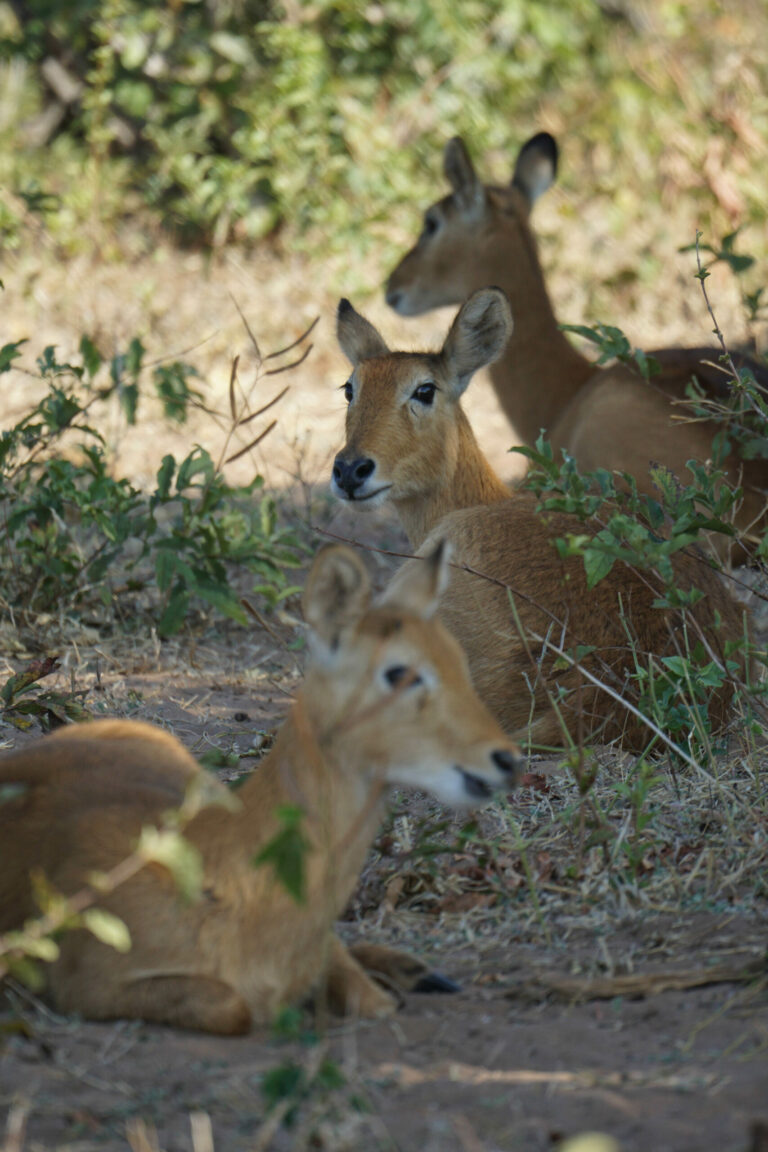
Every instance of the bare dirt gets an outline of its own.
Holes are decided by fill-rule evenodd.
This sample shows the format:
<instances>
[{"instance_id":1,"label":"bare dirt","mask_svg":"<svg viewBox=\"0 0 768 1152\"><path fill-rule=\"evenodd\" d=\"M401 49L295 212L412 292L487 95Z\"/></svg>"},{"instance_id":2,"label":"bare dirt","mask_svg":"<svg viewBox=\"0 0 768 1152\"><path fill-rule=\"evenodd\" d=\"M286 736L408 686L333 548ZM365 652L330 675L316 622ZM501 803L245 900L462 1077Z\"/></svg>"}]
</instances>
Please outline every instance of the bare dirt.
<instances>
[{"instance_id":1,"label":"bare dirt","mask_svg":"<svg viewBox=\"0 0 768 1152\"><path fill-rule=\"evenodd\" d=\"M432 923L416 927L424 942L422 949L463 982L463 991L452 996L409 995L397 1017L387 1022L347 1024L329 1029L319 1055L336 1063L344 1083L334 1089L314 1087L291 1125L263 1144L266 1119L262 1085L265 1072L290 1060L306 1068L318 1062L318 1047L277 1041L264 1033L229 1039L183 1034L132 1022L98 1026L31 1014L31 1036L10 1040L1 1064L3 1093L30 1101L26 1148L103 1149L125 1147L127 1131L140 1119L156 1127L160 1147L172 1152L191 1147L190 1114L203 1110L209 1117L216 1149L244 1150L253 1148L422 1149L438 1152L489 1150L545 1152L573 1133L598 1130L612 1134L628 1152L702 1152L706 1149L746 1150L749 1125L765 1109L767 1020L764 995L723 986L632 1001L622 999L579 1005L527 1000L507 990L513 974L544 964L592 966L597 948L589 933L573 932L547 949L540 940L524 937L506 948L440 947ZM638 962L659 964L658 953L673 952L672 964L688 953L701 964L717 952L718 917L694 915L616 929L600 939L615 957L632 954ZM751 936L739 933L743 949Z\"/></svg>"},{"instance_id":2,"label":"bare dirt","mask_svg":"<svg viewBox=\"0 0 768 1152\"><path fill-rule=\"evenodd\" d=\"M579 1003L579 992L558 990L558 981L569 978L589 996L593 980L676 973L702 975L723 964L736 973L765 956L768 906L733 869L733 844L711 812L711 833L692 788L695 812L686 812L666 788L670 836L651 844L637 884L612 883L594 852L586 852L574 882L578 836L561 821L573 792L551 763L537 761L509 813L491 810L481 820L476 843L456 846L461 826L433 802L400 793L340 931L351 940L364 938L409 949L462 985L457 995L407 995L397 1015L384 1023L331 1021L314 1043L312 1018L305 1013L296 1038L284 1040L264 1029L242 1039L186 1034L133 1021L99 1025L56 1016L18 987L10 992L0 1019L0 1104L24 1135L6 1151L189 1150L390 1149L438 1152L544 1152L576 1133L598 1130L614 1136L623 1152L747 1152L750 1125L768 1114L768 970L749 979L635 996L610 993ZM217 771L227 779L249 770L289 703L299 670L285 643L297 635L287 616L269 634L203 636L193 647L163 645L157 652L103 651L97 673L85 660L75 674L96 713L140 716L169 727L197 753L231 754ZM264 1088L277 1071L303 1086L275 1104ZM444 856L421 855L420 844L443 837ZM745 838L766 838L765 815ZM702 887L688 882L709 869L713 878Z\"/></svg>"},{"instance_id":3,"label":"bare dirt","mask_svg":"<svg viewBox=\"0 0 768 1152\"><path fill-rule=\"evenodd\" d=\"M765 954L767 935L765 756L752 750L734 755L720 780L676 783L663 771L650 843L633 876L583 840L573 788L535 764L513 812L486 816L477 843L455 849L456 824L443 831L451 850L433 860L417 851L424 828L447 817L422 800L400 796L343 926L343 934L409 947L462 984L457 995L408 995L396 1017L381 1023L333 1023L316 1043L259 1033L232 1040L182 1033L133 1022L97 1025L57 1017L16 989L0 1015L0 1106L8 1115L7 1152L109 1152L130 1147L136 1152L396 1149L406 1152L539 1152L581 1132L600 1130L616 1138L624 1152L749 1152L751 1123L768 1119L768 989L766 977L632 998L622 994L582 1003L522 984L541 972L581 978L743 966ZM320 311L315 351L293 376L276 431L235 469L240 480L259 469L303 523L399 550L403 539L392 520L355 522L330 504L325 489L330 462L341 441L345 365L333 342L331 315L344 285L341 267L329 266L319 287L299 259L226 255L212 263L162 247L117 265L88 256L58 267L49 254L28 252L5 279L5 340L32 335L35 355L48 342L71 354L82 330L100 338L110 353L139 331L152 355L178 355L188 348L209 382L209 399L224 408L231 358L240 353L242 379L255 372L252 349L230 297L235 295L267 351L290 340ZM102 639L75 634L64 644L62 682L90 688L89 704L97 714L135 715L168 726L199 755L215 751L225 778L249 769L287 708L300 672L302 654L288 649L298 636L298 606L294 599L261 631L212 625L204 634L170 642ZM669 227L668 281L662 298L637 316L636 343L705 342L710 332ZM116 413L109 431L122 468L138 480L151 477L161 451L187 449L199 437L215 452L221 432L208 417L170 432L148 407L138 430L126 430ZM590 249L553 251L558 199L544 211L545 251L556 264L555 294L568 321L585 320L582 265L603 258L606 241L592 221ZM518 468L506 453L512 439L485 380L472 384L471 416L485 449L506 477ZM447 313L406 325L375 300L367 310L397 347L440 342ZM271 1105L263 1089L280 1066L294 1083L302 1068L305 1088ZM738 302L718 270L710 289L721 302L721 325L737 327ZM631 812L609 782L611 816L621 837L631 835ZM22 377L2 402L8 420L29 402ZM2 631L7 670L24 658L24 646ZM630 262L648 238L623 237L621 259ZM355 272L355 284L371 288L383 273L367 268ZM628 767L609 752L605 760L615 779L627 780ZM30 737L1 731L5 748ZM379 580L391 562L371 556Z\"/></svg>"}]
</instances>

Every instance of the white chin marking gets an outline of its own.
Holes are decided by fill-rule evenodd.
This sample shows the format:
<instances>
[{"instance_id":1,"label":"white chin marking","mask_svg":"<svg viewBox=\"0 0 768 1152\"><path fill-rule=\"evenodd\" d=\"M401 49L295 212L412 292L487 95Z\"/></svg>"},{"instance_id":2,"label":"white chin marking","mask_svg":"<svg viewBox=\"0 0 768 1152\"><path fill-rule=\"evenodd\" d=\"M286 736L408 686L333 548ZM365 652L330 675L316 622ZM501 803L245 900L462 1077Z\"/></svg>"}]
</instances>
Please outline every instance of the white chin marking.
<instances>
[{"instance_id":1,"label":"white chin marking","mask_svg":"<svg viewBox=\"0 0 768 1152\"><path fill-rule=\"evenodd\" d=\"M363 511L380 506L387 502L390 485L385 485L377 489L369 496L364 492L351 497L331 479L330 489L333 496L342 502Z\"/></svg>"},{"instance_id":2,"label":"white chin marking","mask_svg":"<svg viewBox=\"0 0 768 1152\"><path fill-rule=\"evenodd\" d=\"M430 794L442 803L457 809L470 809L484 806L492 799L492 795L477 797L468 791L464 777L452 767L447 766L438 770L429 771L414 769L400 769L390 774L390 781L397 785L415 788ZM488 780L489 787L493 789L499 782Z\"/></svg>"}]
</instances>

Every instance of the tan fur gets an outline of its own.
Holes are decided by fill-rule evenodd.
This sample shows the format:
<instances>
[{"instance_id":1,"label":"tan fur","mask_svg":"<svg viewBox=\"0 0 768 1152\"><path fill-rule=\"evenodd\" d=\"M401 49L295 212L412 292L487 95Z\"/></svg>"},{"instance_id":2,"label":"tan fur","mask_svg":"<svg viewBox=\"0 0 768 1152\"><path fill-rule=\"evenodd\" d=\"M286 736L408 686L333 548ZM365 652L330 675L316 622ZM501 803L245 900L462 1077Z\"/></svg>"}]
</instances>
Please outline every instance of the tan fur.
<instances>
[{"instance_id":1,"label":"tan fur","mask_svg":"<svg viewBox=\"0 0 768 1152\"><path fill-rule=\"evenodd\" d=\"M354 553L338 547L319 554L305 591L305 615L312 624L312 653L305 682L271 752L237 793L238 811L207 807L192 820L184 834L201 853L204 868L203 897L184 905L168 872L157 864L147 866L101 902L129 926L132 950L120 955L82 929L63 934L60 959L46 968L50 995L59 1010L97 1019L127 1016L222 1033L244 1032L254 1022L267 1022L282 1004L303 999L312 991L324 993L331 1007L372 1017L392 1011L397 1001L367 975L362 965L333 934L332 926L351 894L380 821L385 796L390 783L415 784L452 803L471 805L514 781L517 752L472 691L461 649L432 616L447 562L436 552L399 594L372 605L365 571ZM107 871L131 853L142 828L182 802L187 785L203 770L171 735L139 722L105 720L62 730L0 760L0 785L19 785L18 793L0 804L0 932L17 927L36 914L29 874L38 869L57 890L69 895L83 887L92 871ZM279 829L278 808L295 804L305 812L301 828L308 842L306 902L298 905L267 866L254 867L254 857ZM413 958L389 949L373 949L375 970L409 981L425 967ZM384 674L396 666L412 673L393 687Z\"/></svg>"},{"instance_id":2,"label":"tan fur","mask_svg":"<svg viewBox=\"0 0 768 1152\"><path fill-rule=\"evenodd\" d=\"M463 570L455 574L441 604L441 615L467 651L473 682L482 698L514 739L530 737L540 743L559 744L566 738L545 690L571 689L561 707L571 734L606 739L620 738L627 748L641 748L648 741L648 729L608 695L584 682L575 668L556 670L557 651L545 651L544 638L561 650L592 644L599 650L581 663L621 696L635 659L647 665L647 652L657 657L686 650L679 615L652 607L659 581L620 562L596 588L588 591L581 559L559 560L552 538L590 531L565 515L537 515L535 497L529 494L510 495L481 452L459 401L469 379L458 380L453 369L457 340L468 327L466 311L477 298L498 309L497 337L476 358L475 369L497 354L511 325L508 304L498 288L476 293L459 312L441 354L380 353L372 359L357 359L356 314L347 308L339 314L339 341L355 368L349 383L352 397L346 418L347 443L337 457L337 478L351 459L373 463L361 485L346 492L334 478L335 493L361 507L389 500L394 504L414 547L428 551L440 537L450 541L455 561L493 579L489 582ZM707 562L695 552L675 558L676 580L682 588L698 587L705 595L691 615L691 646L701 633L715 656L722 658L724 641L742 636L741 615ZM732 689L728 684L713 698L711 712L716 726L725 723ZM510 585L528 646L519 636L506 589L493 580ZM426 380L437 385L431 404L425 405L416 399ZM408 561L400 571L406 579L415 561Z\"/></svg>"},{"instance_id":3,"label":"tan fur","mask_svg":"<svg viewBox=\"0 0 768 1152\"><path fill-rule=\"evenodd\" d=\"M504 353L491 369L491 379L501 406L521 441L532 446L543 429L557 451L567 449L584 472L600 468L624 470L634 476L642 492L653 492L649 464L666 464L684 484L688 481L687 460L707 461L712 454L713 423L681 423L686 410L671 403L685 395L685 387L694 373L710 394L724 395L723 375L704 362L718 362L720 348L652 350L661 363L662 373L647 383L622 364L600 369L579 353L557 326L529 222L531 203L554 179L554 168L541 174L547 158L535 146L539 136L524 147L518 159L513 182L507 187L483 186L477 178L463 144L455 139L446 146L446 173L455 191L429 208L424 218L437 224L433 233L425 232L388 277L387 300L401 315L416 315L444 305L461 304L473 291L492 284L503 288L510 301L516 326ZM730 482L744 485L745 495L734 521L744 531L756 526L765 513L768 461L742 461L732 454L726 463ZM721 556L728 553L728 540L720 534L712 539Z\"/></svg>"}]
</instances>

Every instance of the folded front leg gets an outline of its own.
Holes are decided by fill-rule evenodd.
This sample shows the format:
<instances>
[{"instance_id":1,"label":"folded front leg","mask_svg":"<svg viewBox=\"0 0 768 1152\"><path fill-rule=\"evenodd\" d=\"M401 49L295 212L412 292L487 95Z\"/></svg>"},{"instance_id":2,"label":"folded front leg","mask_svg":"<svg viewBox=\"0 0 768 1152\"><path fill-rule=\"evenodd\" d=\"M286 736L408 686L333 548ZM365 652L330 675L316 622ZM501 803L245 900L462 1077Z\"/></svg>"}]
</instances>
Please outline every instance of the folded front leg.
<instances>
[{"instance_id":1,"label":"folded front leg","mask_svg":"<svg viewBox=\"0 0 768 1152\"><path fill-rule=\"evenodd\" d=\"M338 938L333 936L324 987L320 994L325 994L327 1006L335 1013L341 1015L354 1015L366 1018L383 1017L394 1012L398 1005L397 1000L371 979L358 961Z\"/></svg>"},{"instance_id":2,"label":"folded front leg","mask_svg":"<svg viewBox=\"0 0 768 1152\"><path fill-rule=\"evenodd\" d=\"M430 969L423 961L409 953L384 946L360 942L350 946L349 952L367 972L387 986L403 992L435 992L452 993L460 990L457 984L441 974Z\"/></svg>"}]
</instances>

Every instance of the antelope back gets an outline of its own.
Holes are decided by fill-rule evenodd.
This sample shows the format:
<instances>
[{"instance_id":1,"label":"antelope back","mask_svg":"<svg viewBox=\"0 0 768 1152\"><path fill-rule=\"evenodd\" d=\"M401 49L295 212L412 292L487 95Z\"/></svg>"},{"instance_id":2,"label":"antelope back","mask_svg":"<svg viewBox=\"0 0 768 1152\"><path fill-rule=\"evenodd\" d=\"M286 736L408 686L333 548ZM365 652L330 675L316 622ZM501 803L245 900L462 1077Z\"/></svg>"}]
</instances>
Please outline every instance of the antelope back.
<instances>
[{"instance_id":1,"label":"antelope back","mask_svg":"<svg viewBox=\"0 0 768 1152\"><path fill-rule=\"evenodd\" d=\"M425 211L423 229L414 247L404 256L389 277L386 289L387 303L401 315L417 315L441 306L462 303L474 290L501 280L495 275L500 233L505 235L504 259L509 271L520 284L522 293L530 293L533 284L543 285L535 241L528 222L532 204L554 181L557 168L557 145L548 133L540 133L529 140L520 151L510 186L483 185L476 174L465 145L458 136L447 143L444 154L444 173L453 190ZM512 304L517 315L519 305L516 299Z\"/></svg>"}]
</instances>

